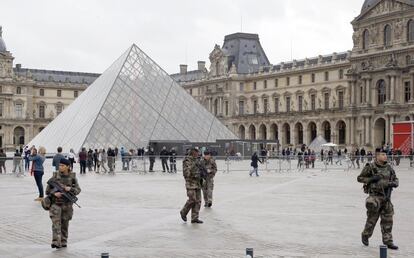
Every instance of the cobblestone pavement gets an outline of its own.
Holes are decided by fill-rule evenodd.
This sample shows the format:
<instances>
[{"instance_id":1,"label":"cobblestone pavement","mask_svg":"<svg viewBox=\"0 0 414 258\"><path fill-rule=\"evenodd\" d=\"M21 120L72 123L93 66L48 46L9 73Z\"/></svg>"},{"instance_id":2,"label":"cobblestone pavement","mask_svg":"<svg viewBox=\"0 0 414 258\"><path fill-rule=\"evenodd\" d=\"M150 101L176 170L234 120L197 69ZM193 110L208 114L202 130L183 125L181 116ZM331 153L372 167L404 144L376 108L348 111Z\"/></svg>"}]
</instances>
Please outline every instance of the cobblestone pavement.
<instances>
[{"instance_id":1,"label":"cobblestone pavement","mask_svg":"<svg viewBox=\"0 0 414 258\"><path fill-rule=\"evenodd\" d=\"M317 170L278 173L262 171L260 177L249 177L247 172L236 171L222 174L224 163L219 163L220 171L216 177L213 208L209 209L202 208L200 217L205 223L201 225L193 225L180 221L179 212L186 199L182 174L165 174L158 172L151 174L134 174L120 173L114 176L89 173L84 176L78 176L82 190L79 197L81 209L75 207L75 213L70 225L68 249L54 250L50 248L51 232L51 223L47 213L33 200L36 196L35 180L29 176L17 178L10 175L0 175L1 208L0 213L0 258L28 257L44 258L57 257L100 257L101 252L109 252L112 257L244 257L246 247L254 247L255 257L379 257L378 247L381 243L381 234L378 225L369 247L363 247L360 241L360 234L365 221L364 195L360 184L356 183L357 169L346 172L339 170L324 172ZM414 257L414 224L414 210L412 198L414 194L414 171L406 169L396 172L400 179L400 187L393 192L395 211L394 237L401 250L389 252L389 257ZM51 176L47 171L44 182Z\"/></svg>"}]
</instances>

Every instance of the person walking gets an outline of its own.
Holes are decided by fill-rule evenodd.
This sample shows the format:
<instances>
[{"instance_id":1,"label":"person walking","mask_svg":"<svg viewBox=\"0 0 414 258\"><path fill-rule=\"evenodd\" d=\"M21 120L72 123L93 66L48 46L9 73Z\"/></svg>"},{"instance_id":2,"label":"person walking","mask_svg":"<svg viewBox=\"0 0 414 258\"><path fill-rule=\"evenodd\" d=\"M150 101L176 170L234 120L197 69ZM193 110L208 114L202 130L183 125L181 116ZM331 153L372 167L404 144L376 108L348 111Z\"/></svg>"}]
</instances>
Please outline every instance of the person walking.
<instances>
[{"instance_id":1,"label":"person walking","mask_svg":"<svg viewBox=\"0 0 414 258\"><path fill-rule=\"evenodd\" d=\"M100 162L101 166L104 171L104 173L107 173L108 172L107 167L108 156L104 148L100 151L100 155L98 159L100 160Z\"/></svg>"},{"instance_id":2,"label":"person walking","mask_svg":"<svg viewBox=\"0 0 414 258\"><path fill-rule=\"evenodd\" d=\"M6 162L7 155L6 154L2 148L0 148L0 174L2 174L4 169L4 173L6 174L7 173L5 164Z\"/></svg>"},{"instance_id":3,"label":"person walking","mask_svg":"<svg viewBox=\"0 0 414 258\"><path fill-rule=\"evenodd\" d=\"M53 157L52 166L53 166L55 170L53 171L58 171L59 169L60 160L63 158L65 158L62 154L62 147L58 147L57 150L57 154Z\"/></svg>"},{"instance_id":4,"label":"person walking","mask_svg":"<svg viewBox=\"0 0 414 258\"><path fill-rule=\"evenodd\" d=\"M86 148L83 147L81 151L78 155L79 159L80 167L80 174L86 174L87 158L88 154L87 156Z\"/></svg>"},{"instance_id":5,"label":"person walking","mask_svg":"<svg viewBox=\"0 0 414 258\"><path fill-rule=\"evenodd\" d=\"M177 153L176 152L174 147L172 147L170 153L169 162L170 160L170 169L171 173L177 173L176 160Z\"/></svg>"},{"instance_id":6,"label":"person walking","mask_svg":"<svg viewBox=\"0 0 414 258\"><path fill-rule=\"evenodd\" d=\"M162 164L162 172L166 172L167 169L167 172L170 172L169 167L167 162L169 158L169 153L166 148L165 145L162 149L162 151L160 153L160 157Z\"/></svg>"},{"instance_id":7,"label":"person walking","mask_svg":"<svg viewBox=\"0 0 414 258\"><path fill-rule=\"evenodd\" d=\"M77 162L75 160L76 156L73 149L70 149L70 151L68 155L68 159L70 162L71 163L70 166L71 171L73 171L73 164Z\"/></svg>"},{"instance_id":8,"label":"person walking","mask_svg":"<svg viewBox=\"0 0 414 258\"><path fill-rule=\"evenodd\" d=\"M94 173L95 172L97 172L97 169L99 174L99 166L100 166L98 158L99 154L98 149L95 149L92 156L93 158Z\"/></svg>"},{"instance_id":9,"label":"person walking","mask_svg":"<svg viewBox=\"0 0 414 258\"><path fill-rule=\"evenodd\" d=\"M365 204L367 211L367 217L365 227L361 235L362 242L365 246L369 246L369 239L372 235L376 224L379 218L381 218L381 222L382 242L390 249L398 250L398 246L394 245L392 233L394 209L391 200L391 191L399 186L399 181L392 167L387 162L387 156L385 152L377 148L374 162L366 165L359 176L357 177L357 181L364 184L364 192L369 194Z\"/></svg>"},{"instance_id":10,"label":"person walking","mask_svg":"<svg viewBox=\"0 0 414 258\"><path fill-rule=\"evenodd\" d=\"M13 161L13 172L17 177L21 175L22 175L22 155L19 151L17 148L14 154ZM19 170L19 173L17 173L17 170Z\"/></svg>"},{"instance_id":11,"label":"person walking","mask_svg":"<svg viewBox=\"0 0 414 258\"><path fill-rule=\"evenodd\" d=\"M43 199L44 195L44 191L42 182L42 178L44 174L44 169L43 164L45 160L45 157L46 151L44 147L40 147L38 151L36 148L32 148L31 152L31 156L29 158L30 161L32 161L32 169L35 180L38 190L39 194L38 198L35 199L35 201L40 201Z\"/></svg>"},{"instance_id":12,"label":"person walking","mask_svg":"<svg viewBox=\"0 0 414 258\"><path fill-rule=\"evenodd\" d=\"M155 153L153 148L151 147L148 152L149 160L150 164L149 168L149 172L154 172L153 167L154 167L155 159Z\"/></svg>"},{"instance_id":13,"label":"person walking","mask_svg":"<svg viewBox=\"0 0 414 258\"><path fill-rule=\"evenodd\" d=\"M52 177L48 181L46 192L50 199L51 205L48 212L52 222L52 240L51 247L58 249L63 247L67 247L69 222L73 216L73 203L69 200L60 192L55 190L52 184L57 184L61 186L65 192L76 196L82 191L78 183L75 173L71 173L70 166L70 161L64 158L60 160L58 172L54 172Z\"/></svg>"},{"instance_id":14,"label":"person walking","mask_svg":"<svg viewBox=\"0 0 414 258\"><path fill-rule=\"evenodd\" d=\"M198 150L194 148L190 151L190 155L186 156L183 162L183 175L185 179L186 183L186 187L187 195L188 199L183 207L180 212L181 219L185 222L187 221L187 215L191 209L191 223L201 224L204 222L199 219L199 212L201 204L201 175L197 165L199 154Z\"/></svg>"},{"instance_id":15,"label":"person walking","mask_svg":"<svg viewBox=\"0 0 414 258\"><path fill-rule=\"evenodd\" d=\"M256 173L256 176L259 177L258 170L258 162L262 163L260 159L258 157L257 152L254 152L254 153L251 158L251 164L250 164L252 168L249 174L251 177L253 173Z\"/></svg>"},{"instance_id":16,"label":"person walking","mask_svg":"<svg viewBox=\"0 0 414 258\"><path fill-rule=\"evenodd\" d=\"M88 171L90 172L92 171L93 161L93 150L90 148L87 153L87 161Z\"/></svg>"},{"instance_id":17,"label":"person walking","mask_svg":"<svg viewBox=\"0 0 414 258\"><path fill-rule=\"evenodd\" d=\"M109 147L107 153L108 159L108 163L109 171L110 173L114 173L115 169L115 162L116 156L115 151L110 148Z\"/></svg>"},{"instance_id":18,"label":"person walking","mask_svg":"<svg viewBox=\"0 0 414 258\"><path fill-rule=\"evenodd\" d=\"M23 151L24 159L25 162L24 167L25 165L24 169L25 171L29 171L30 164L29 157L31 153L31 152L28 146L26 145Z\"/></svg>"},{"instance_id":19,"label":"person walking","mask_svg":"<svg viewBox=\"0 0 414 258\"><path fill-rule=\"evenodd\" d=\"M211 207L212 205L213 196L214 182L214 178L217 172L217 166L215 161L212 156L210 150L209 152L208 150L204 152L204 157L202 162L202 166L206 169L205 183L202 185L202 189L204 200L204 207Z\"/></svg>"}]
</instances>

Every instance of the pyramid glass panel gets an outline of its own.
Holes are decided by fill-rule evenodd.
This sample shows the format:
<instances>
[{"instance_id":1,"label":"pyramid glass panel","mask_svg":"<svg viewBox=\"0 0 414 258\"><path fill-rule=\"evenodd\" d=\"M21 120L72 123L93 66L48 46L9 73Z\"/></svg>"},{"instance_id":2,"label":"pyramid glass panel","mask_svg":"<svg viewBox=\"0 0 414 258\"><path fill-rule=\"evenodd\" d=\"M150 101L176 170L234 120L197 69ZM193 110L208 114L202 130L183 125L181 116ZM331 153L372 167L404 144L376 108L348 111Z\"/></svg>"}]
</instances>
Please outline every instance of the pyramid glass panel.
<instances>
[{"instance_id":1,"label":"pyramid glass panel","mask_svg":"<svg viewBox=\"0 0 414 258\"><path fill-rule=\"evenodd\" d=\"M191 142L213 142L219 139L236 139L237 137L192 97L148 56L134 44L119 58L65 110L31 141L30 145L45 146L49 152L54 152L58 146L62 146L66 152L71 148L78 150L82 147L98 148L119 147L133 148L147 146L150 141L178 141L187 140Z\"/></svg>"}]
</instances>

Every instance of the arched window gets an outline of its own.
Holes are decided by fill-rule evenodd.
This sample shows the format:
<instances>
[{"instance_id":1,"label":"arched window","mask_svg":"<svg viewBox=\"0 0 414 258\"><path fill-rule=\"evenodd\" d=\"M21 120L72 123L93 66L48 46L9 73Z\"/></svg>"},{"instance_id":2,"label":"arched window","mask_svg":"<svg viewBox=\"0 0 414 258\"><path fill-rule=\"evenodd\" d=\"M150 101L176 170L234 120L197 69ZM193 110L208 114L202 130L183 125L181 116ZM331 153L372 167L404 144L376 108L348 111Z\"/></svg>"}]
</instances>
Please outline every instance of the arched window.
<instances>
[{"instance_id":1,"label":"arched window","mask_svg":"<svg viewBox=\"0 0 414 258\"><path fill-rule=\"evenodd\" d=\"M39 107L39 118L45 118L45 112L46 108L44 104L40 104Z\"/></svg>"},{"instance_id":2,"label":"arched window","mask_svg":"<svg viewBox=\"0 0 414 258\"><path fill-rule=\"evenodd\" d=\"M386 88L385 81L383 80L379 80L377 84L377 93L378 105L383 105L386 100Z\"/></svg>"},{"instance_id":3,"label":"arched window","mask_svg":"<svg viewBox=\"0 0 414 258\"><path fill-rule=\"evenodd\" d=\"M387 24L384 29L384 46L391 46L391 35L392 31L391 26Z\"/></svg>"},{"instance_id":4,"label":"arched window","mask_svg":"<svg viewBox=\"0 0 414 258\"><path fill-rule=\"evenodd\" d=\"M414 42L414 22L413 20L409 20L408 24L407 25L407 41L410 42Z\"/></svg>"},{"instance_id":5,"label":"arched window","mask_svg":"<svg viewBox=\"0 0 414 258\"><path fill-rule=\"evenodd\" d=\"M366 28L366 30L364 30L363 35L363 48L364 50L368 48L369 40L369 32Z\"/></svg>"},{"instance_id":6,"label":"arched window","mask_svg":"<svg viewBox=\"0 0 414 258\"><path fill-rule=\"evenodd\" d=\"M21 87L17 87L16 90L16 94L21 94Z\"/></svg>"}]
</instances>

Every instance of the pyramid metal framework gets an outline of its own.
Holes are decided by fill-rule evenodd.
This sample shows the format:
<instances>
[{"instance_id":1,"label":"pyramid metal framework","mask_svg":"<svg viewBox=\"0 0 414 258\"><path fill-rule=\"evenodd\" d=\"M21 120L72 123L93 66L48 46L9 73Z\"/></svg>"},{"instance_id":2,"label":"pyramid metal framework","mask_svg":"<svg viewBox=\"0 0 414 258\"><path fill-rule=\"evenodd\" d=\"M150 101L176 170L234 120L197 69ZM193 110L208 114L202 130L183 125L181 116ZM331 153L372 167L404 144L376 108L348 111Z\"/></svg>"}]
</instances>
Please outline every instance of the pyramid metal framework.
<instances>
[{"instance_id":1,"label":"pyramid metal framework","mask_svg":"<svg viewBox=\"0 0 414 258\"><path fill-rule=\"evenodd\" d=\"M29 143L29 145L44 146L48 152L54 152L58 146L62 146L65 152L72 148L76 151L82 147L91 148L125 147L132 148L147 146L150 141L171 141L214 142L219 139L238 139L235 135L190 95L150 58L134 44L119 58L67 108L59 115Z\"/></svg>"}]
</instances>

